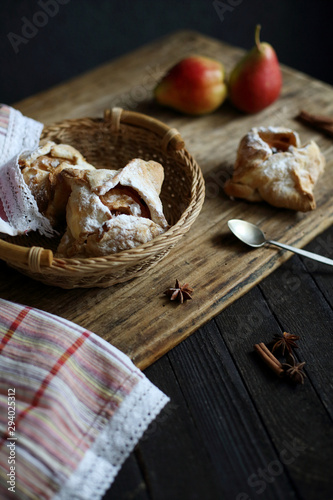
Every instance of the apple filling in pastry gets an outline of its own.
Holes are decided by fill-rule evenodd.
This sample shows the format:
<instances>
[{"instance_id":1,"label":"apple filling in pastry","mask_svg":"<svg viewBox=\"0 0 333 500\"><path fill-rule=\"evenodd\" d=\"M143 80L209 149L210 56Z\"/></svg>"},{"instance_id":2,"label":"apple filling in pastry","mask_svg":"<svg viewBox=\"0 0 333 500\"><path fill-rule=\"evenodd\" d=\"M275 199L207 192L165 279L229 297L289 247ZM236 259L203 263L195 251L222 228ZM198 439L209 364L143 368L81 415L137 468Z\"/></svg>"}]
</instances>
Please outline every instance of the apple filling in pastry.
<instances>
[{"instance_id":1,"label":"apple filling in pastry","mask_svg":"<svg viewBox=\"0 0 333 500\"><path fill-rule=\"evenodd\" d=\"M56 227L65 216L67 226L57 250L57 255L67 257L93 257L106 255L133 248L145 243L162 233L169 227L163 212L163 207L159 196L164 178L164 169L158 162L133 159L123 168L118 170L96 169L85 161L81 154L69 146L49 143L28 157L21 157L20 164L25 181L30 188L37 201L40 210Z\"/></svg>"},{"instance_id":2,"label":"apple filling in pastry","mask_svg":"<svg viewBox=\"0 0 333 500\"><path fill-rule=\"evenodd\" d=\"M325 166L325 160L317 144L313 140L302 147L298 133L282 127L252 128L241 140L238 149L232 178L226 181L224 189L228 196L236 198L242 198L252 202L265 201L274 206L305 212L316 208L313 190L316 183Z\"/></svg>"}]
</instances>

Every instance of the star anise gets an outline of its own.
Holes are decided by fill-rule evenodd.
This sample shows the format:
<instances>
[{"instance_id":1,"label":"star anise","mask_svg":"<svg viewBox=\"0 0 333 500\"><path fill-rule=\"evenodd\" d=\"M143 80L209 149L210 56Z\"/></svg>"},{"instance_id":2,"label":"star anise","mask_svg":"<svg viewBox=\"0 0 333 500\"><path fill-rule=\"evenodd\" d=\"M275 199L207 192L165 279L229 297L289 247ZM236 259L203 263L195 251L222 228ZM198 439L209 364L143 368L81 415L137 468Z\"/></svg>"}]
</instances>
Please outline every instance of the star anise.
<instances>
[{"instance_id":1,"label":"star anise","mask_svg":"<svg viewBox=\"0 0 333 500\"><path fill-rule=\"evenodd\" d=\"M299 340L299 336L285 332L284 331L283 335L277 334L275 334L273 338L273 342L275 342L272 348L272 353L276 350L280 350L282 354L283 355L284 355L286 350L291 354L292 348L298 348L297 344L296 346L296 341Z\"/></svg>"},{"instance_id":2,"label":"star anise","mask_svg":"<svg viewBox=\"0 0 333 500\"><path fill-rule=\"evenodd\" d=\"M172 302L176 300L182 303L187 300L192 299L191 293L192 294L193 293L193 289L189 287L188 283L181 285L178 279L176 279L175 287L166 289L164 293L164 294L168 296Z\"/></svg>"},{"instance_id":3,"label":"star anise","mask_svg":"<svg viewBox=\"0 0 333 500\"><path fill-rule=\"evenodd\" d=\"M303 368L305 364L305 362L297 363L293 355L289 353L288 358L288 362L282 364L282 367L284 371L284 375L288 378L293 382L295 383L304 384L304 380L306 376L304 372L303 373Z\"/></svg>"}]
</instances>

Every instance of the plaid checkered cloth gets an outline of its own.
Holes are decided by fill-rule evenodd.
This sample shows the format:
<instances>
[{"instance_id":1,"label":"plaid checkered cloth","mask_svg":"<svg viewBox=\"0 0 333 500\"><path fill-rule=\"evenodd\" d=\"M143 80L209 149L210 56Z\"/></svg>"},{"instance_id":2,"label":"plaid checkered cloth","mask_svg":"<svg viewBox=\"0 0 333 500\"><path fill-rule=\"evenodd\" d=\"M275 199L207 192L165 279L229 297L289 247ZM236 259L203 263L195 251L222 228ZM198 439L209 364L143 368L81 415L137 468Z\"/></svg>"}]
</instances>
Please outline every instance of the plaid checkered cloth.
<instances>
[{"instance_id":1,"label":"plaid checkered cloth","mask_svg":"<svg viewBox=\"0 0 333 500\"><path fill-rule=\"evenodd\" d=\"M71 500L100 499L113 481L123 463L150 423L167 403L168 398L148 380L140 370L135 367L127 356L96 335L68 321L37 309L27 307L0 299L0 498Z\"/></svg>"}]
</instances>

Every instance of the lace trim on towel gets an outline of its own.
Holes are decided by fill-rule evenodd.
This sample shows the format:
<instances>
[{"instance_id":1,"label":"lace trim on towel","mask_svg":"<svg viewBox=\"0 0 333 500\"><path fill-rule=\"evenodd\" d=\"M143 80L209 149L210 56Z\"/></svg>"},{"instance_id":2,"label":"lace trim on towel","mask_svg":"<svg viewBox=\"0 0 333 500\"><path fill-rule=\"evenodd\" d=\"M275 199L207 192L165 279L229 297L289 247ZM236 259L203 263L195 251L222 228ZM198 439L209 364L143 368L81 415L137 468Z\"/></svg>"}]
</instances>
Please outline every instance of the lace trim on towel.
<instances>
[{"instance_id":1,"label":"lace trim on towel","mask_svg":"<svg viewBox=\"0 0 333 500\"><path fill-rule=\"evenodd\" d=\"M166 396L145 377L139 381L132 391L122 403L120 407L99 435L84 457L77 469L60 491L51 500L92 500L100 500L113 482L119 470L149 425L156 417L170 399Z\"/></svg>"},{"instance_id":2,"label":"lace trim on towel","mask_svg":"<svg viewBox=\"0 0 333 500\"><path fill-rule=\"evenodd\" d=\"M0 224L0 230L12 235L23 234L29 231L34 231L38 230L41 234L48 236L52 236L54 232L49 221L39 211L36 202L28 187L25 183L18 164L18 158L23 152L32 151L38 147L40 136L43 126L41 123L23 116L19 111L0 104L0 110L9 114L8 121L1 130L0 139L0 197L7 219L3 224Z\"/></svg>"}]
</instances>

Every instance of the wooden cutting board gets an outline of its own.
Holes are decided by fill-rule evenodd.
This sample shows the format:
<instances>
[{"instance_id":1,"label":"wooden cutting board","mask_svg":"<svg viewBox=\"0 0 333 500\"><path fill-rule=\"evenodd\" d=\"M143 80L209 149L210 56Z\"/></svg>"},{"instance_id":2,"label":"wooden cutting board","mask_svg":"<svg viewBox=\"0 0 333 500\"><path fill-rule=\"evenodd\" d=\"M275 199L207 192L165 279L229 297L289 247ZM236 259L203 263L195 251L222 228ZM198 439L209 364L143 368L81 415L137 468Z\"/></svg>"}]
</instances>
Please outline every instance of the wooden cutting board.
<instances>
[{"instance_id":1,"label":"wooden cutting board","mask_svg":"<svg viewBox=\"0 0 333 500\"><path fill-rule=\"evenodd\" d=\"M152 99L152 90L163 73L179 59L195 52L221 60L228 72L244 52L194 32L179 32L142 48L128 55L63 84L17 103L16 107L24 114L48 124L67 118L90 116L102 116L104 109L117 106L149 114L178 129L185 140L186 147L197 160L204 174L206 183L206 199L202 212L188 233L163 261L146 275L130 282L105 289L62 290L36 282L1 264L0 297L37 307L71 320L93 331L129 355L138 367L145 368L251 288L292 255L272 247L253 250L238 242L228 230L226 223L229 218L242 218L260 225L268 237L297 246L302 247L331 224L333 219L332 189L333 141L297 122L294 118L300 109L333 115L333 88L289 68L283 67L284 82L282 96L275 104L256 115L243 115L226 103L217 111L209 116L193 118L159 107ZM303 142L313 139L317 141L327 160L327 167L315 190L317 210L304 214L274 208L266 204L251 204L240 201L231 201L223 193L222 186L232 169L239 140L252 126L288 126L298 131ZM163 291L174 284L176 278L194 288L193 300L184 304L172 303L163 295ZM329 257L329 249L324 245L317 251Z\"/></svg>"}]
</instances>

